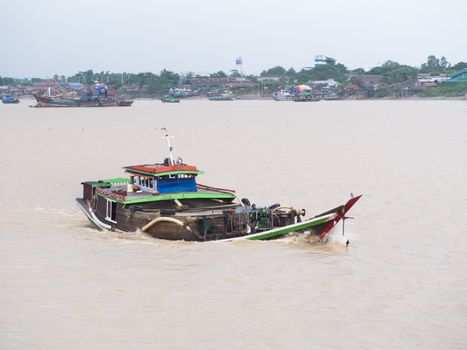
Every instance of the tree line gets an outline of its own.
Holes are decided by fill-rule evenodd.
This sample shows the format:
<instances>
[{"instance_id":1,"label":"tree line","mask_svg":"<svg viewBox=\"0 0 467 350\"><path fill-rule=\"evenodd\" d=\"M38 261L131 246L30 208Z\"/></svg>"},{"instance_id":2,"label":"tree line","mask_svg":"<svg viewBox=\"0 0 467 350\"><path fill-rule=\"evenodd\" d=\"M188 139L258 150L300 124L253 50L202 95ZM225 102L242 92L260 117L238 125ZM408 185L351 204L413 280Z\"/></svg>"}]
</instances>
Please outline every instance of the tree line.
<instances>
[{"instance_id":1,"label":"tree line","mask_svg":"<svg viewBox=\"0 0 467 350\"><path fill-rule=\"evenodd\" d=\"M260 78L279 78L283 81L291 84L304 83L311 81L333 79L342 83L347 82L350 76L369 75L381 75L381 80L389 85L415 79L418 74L426 74L435 75L444 74L448 75L467 67L467 62L459 62L452 65L444 56L440 58L430 55L420 67L414 67L389 60L381 65L366 71L362 68L350 70L343 64L332 58L327 58L324 64L310 68L306 68L296 71L292 68L287 69L281 66L276 66L262 71L259 76L251 75L245 77L251 81L256 81ZM174 86L188 82L192 78L201 76L192 72L182 75L164 69L158 74L150 72L138 73L112 73L108 71L96 72L92 70L81 71L69 77L55 75L52 79L63 82L89 84L97 82L115 86L118 88L124 85L130 84L138 86L145 86L148 92L155 93L166 90ZM44 78L21 79L0 76L0 85L29 85L36 82L43 82L49 80ZM210 73L209 77L216 78L227 78L228 74L222 71ZM236 77L240 76L239 72L233 71L230 76ZM267 85L267 81L262 83Z\"/></svg>"},{"instance_id":2,"label":"tree line","mask_svg":"<svg viewBox=\"0 0 467 350\"><path fill-rule=\"evenodd\" d=\"M467 68L467 62L461 62L451 65L444 56L439 59L432 55L427 58L427 62L423 63L419 68L401 64L395 61L389 60L382 64L367 71L362 68L350 70L344 65L336 62L334 58L327 58L325 64L319 65L311 69L303 69L297 72L292 68L287 70L281 66L277 66L261 72L260 77L281 77L287 79L296 80L300 82L333 79L339 82L344 82L349 76L362 75L382 75L382 81L389 84L401 82L416 78L418 74L427 74L435 76L441 74L452 74L457 71L462 69Z\"/></svg>"}]
</instances>

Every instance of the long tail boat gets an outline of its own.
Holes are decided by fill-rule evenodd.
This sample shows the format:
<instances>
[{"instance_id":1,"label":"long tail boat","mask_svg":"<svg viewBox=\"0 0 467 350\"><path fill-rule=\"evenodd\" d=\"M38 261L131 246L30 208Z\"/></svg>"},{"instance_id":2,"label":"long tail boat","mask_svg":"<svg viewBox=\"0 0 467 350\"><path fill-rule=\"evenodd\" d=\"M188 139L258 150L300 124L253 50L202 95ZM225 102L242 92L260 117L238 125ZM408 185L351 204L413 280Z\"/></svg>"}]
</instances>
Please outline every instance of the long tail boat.
<instances>
[{"instance_id":1,"label":"long tail boat","mask_svg":"<svg viewBox=\"0 0 467 350\"><path fill-rule=\"evenodd\" d=\"M174 160L170 143L169 136L165 135L169 149L169 157L160 163L126 166L127 178L115 178L103 180L82 182L83 188L83 197L76 199L79 206L93 225L100 229L134 232L140 230L155 238L171 240L199 241L261 240L276 239L292 233L303 233L317 235L321 241L325 241L329 233L339 221L347 219L346 214L359 199L361 195L351 198L344 204L304 220L306 210L278 204L262 207L258 207L246 198L239 200L234 190L203 185L197 182L197 177L203 173L196 166L185 164L181 158Z\"/></svg>"}]
</instances>

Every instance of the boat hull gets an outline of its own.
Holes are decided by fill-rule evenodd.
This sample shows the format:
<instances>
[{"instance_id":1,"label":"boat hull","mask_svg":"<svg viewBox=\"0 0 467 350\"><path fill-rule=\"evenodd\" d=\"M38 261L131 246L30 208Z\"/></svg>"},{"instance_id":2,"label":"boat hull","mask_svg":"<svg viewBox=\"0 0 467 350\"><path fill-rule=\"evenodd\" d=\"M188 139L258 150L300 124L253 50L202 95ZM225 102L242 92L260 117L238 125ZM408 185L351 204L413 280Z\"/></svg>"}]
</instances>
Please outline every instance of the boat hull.
<instances>
[{"instance_id":1,"label":"boat hull","mask_svg":"<svg viewBox=\"0 0 467 350\"><path fill-rule=\"evenodd\" d=\"M16 104L20 102L16 97L10 94L2 94L1 97L2 102L5 104Z\"/></svg>"},{"instance_id":2,"label":"boat hull","mask_svg":"<svg viewBox=\"0 0 467 350\"><path fill-rule=\"evenodd\" d=\"M277 91L279 92L275 92L272 94L272 98L276 101L292 101L292 94L288 93L290 92L281 91Z\"/></svg>"},{"instance_id":3,"label":"boat hull","mask_svg":"<svg viewBox=\"0 0 467 350\"><path fill-rule=\"evenodd\" d=\"M97 98L83 99L74 97L72 98L66 98L50 97L40 96L36 94L33 94L37 102L37 107L102 107L129 106L134 102L132 101L120 101L114 98L109 97L105 98Z\"/></svg>"},{"instance_id":4,"label":"boat hull","mask_svg":"<svg viewBox=\"0 0 467 350\"><path fill-rule=\"evenodd\" d=\"M118 106L122 107L126 107L133 106L131 105L135 102L132 100L119 100L118 102Z\"/></svg>"},{"instance_id":5,"label":"boat hull","mask_svg":"<svg viewBox=\"0 0 467 350\"><path fill-rule=\"evenodd\" d=\"M161 102L166 103L178 103L180 102L180 98L171 96L162 96L161 98Z\"/></svg>"},{"instance_id":6,"label":"boat hull","mask_svg":"<svg viewBox=\"0 0 467 350\"><path fill-rule=\"evenodd\" d=\"M232 94L228 93L224 94L219 94L209 95L207 96L210 101L234 101L236 98L236 96Z\"/></svg>"},{"instance_id":7,"label":"boat hull","mask_svg":"<svg viewBox=\"0 0 467 350\"><path fill-rule=\"evenodd\" d=\"M316 102L320 100L321 99L318 95L306 94L300 94L292 96L292 100L295 102Z\"/></svg>"},{"instance_id":8,"label":"boat hull","mask_svg":"<svg viewBox=\"0 0 467 350\"><path fill-rule=\"evenodd\" d=\"M249 225L248 217L240 213L236 209L217 211L190 213L181 213L169 210L160 210L140 211L118 204L115 217L111 219L105 216L106 208L104 202L95 204L82 198L77 199L78 205L92 223L100 229L117 230L128 232L142 231L155 238L169 240L202 241L266 240L277 239L296 232L319 236L322 241L327 234L341 219L345 218L345 214L360 197L359 196L340 206L309 219L301 221L295 214L276 215L275 223L270 228L261 230L257 229L252 231Z\"/></svg>"}]
</instances>

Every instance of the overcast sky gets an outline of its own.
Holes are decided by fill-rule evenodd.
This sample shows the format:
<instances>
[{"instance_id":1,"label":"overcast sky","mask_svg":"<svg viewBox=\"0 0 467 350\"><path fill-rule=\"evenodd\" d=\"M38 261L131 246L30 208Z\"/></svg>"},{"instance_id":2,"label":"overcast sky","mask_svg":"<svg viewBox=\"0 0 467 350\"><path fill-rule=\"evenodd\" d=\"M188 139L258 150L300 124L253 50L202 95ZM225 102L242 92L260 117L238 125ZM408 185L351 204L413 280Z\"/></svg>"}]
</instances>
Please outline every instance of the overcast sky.
<instances>
[{"instance_id":1,"label":"overcast sky","mask_svg":"<svg viewBox=\"0 0 467 350\"><path fill-rule=\"evenodd\" d=\"M467 60L467 0L430 0L422 1L400 0L385 1L377 0L269 0L176 0L172 1L146 0L0 0L1 27L0 76L27 77L50 77L54 74L70 75L82 70L121 72L158 72L164 68L180 73L191 71L202 73L234 69L236 57L242 56L245 74L258 74L264 69L279 65L298 70L305 66L312 66L315 55L324 54L351 68L376 66L389 59L418 67L429 55L444 56L452 63Z\"/></svg>"}]
</instances>

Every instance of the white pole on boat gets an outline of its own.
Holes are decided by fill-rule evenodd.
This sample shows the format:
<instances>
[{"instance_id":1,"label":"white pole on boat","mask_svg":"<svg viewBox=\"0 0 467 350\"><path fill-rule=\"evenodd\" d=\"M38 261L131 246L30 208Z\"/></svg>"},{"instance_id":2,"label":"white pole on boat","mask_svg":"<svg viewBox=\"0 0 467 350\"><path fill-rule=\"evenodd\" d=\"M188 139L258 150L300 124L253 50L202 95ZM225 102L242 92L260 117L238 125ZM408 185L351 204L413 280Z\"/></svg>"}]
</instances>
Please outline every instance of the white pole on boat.
<instances>
[{"instance_id":1,"label":"white pole on boat","mask_svg":"<svg viewBox=\"0 0 467 350\"><path fill-rule=\"evenodd\" d=\"M164 137L161 137L166 139L169 150L170 159L171 161L171 165L174 165L174 161L172 152L173 148L170 143L170 138L174 138L173 136L169 136L167 132L166 128L162 128L160 129L166 132Z\"/></svg>"}]
</instances>

